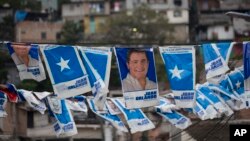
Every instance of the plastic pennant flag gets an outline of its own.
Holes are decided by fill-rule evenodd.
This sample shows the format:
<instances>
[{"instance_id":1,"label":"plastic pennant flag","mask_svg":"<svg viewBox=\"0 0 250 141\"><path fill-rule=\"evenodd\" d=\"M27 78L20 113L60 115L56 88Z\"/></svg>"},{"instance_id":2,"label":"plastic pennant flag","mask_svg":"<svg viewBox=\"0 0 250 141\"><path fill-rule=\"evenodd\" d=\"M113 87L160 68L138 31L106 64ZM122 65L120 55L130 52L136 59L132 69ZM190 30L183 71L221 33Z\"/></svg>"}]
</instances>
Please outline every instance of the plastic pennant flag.
<instances>
[{"instance_id":1,"label":"plastic pennant flag","mask_svg":"<svg viewBox=\"0 0 250 141\"><path fill-rule=\"evenodd\" d=\"M196 86L196 91L200 94L205 96L208 101L209 101L211 105L213 105L216 110L221 114L225 114L225 115L229 116L233 114L233 111L222 101L214 94L212 90L210 90L206 85L202 85L198 84Z\"/></svg>"},{"instance_id":2,"label":"plastic pennant flag","mask_svg":"<svg viewBox=\"0 0 250 141\"><path fill-rule=\"evenodd\" d=\"M228 75L228 81L233 93L238 97L246 104L247 104L246 101L247 101L244 88L244 73L243 75L241 69L243 68L235 68L235 70L230 72Z\"/></svg>"},{"instance_id":3,"label":"plastic pennant flag","mask_svg":"<svg viewBox=\"0 0 250 141\"><path fill-rule=\"evenodd\" d=\"M6 117L7 115L6 110L5 112L6 105L8 101L7 96L3 93L5 92L0 91L0 119L2 117Z\"/></svg>"},{"instance_id":4,"label":"plastic pennant flag","mask_svg":"<svg viewBox=\"0 0 250 141\"><path fill-rule=\"evenodd\" d=\"M195 65L196 65L195 60L195 50L193 46L168 46L164 47L159 47L160 53L165 66L171 89L172 90L174 94L174 98L177 106L181 108L191 108L194 106L195 102L195 76L196 72Z\"/></svg>"},{"instance_id":5,"label":"plastic pennant flag","mask_svg":"<svg viewBox=\"0 0 250 141\"><path fill-rule=\"evenodd\" d=\"M104 81L107 76L108 79L110 74L103 73L106 72L110 72L111 64L111 59L110 50L109 52L105 52L101 50L88 49L88 48L79 47L81 54L82 60L88 74L88 76L92 90L93 95L95 104L99 110L103 110L104 105L106 100L107 94L109 92L108 87ZM100 75L101 73L102 75L102 76ZM95 65L95 69L94 67Z\"/></svg>"},{"instance_id":6,"label":"plastic pennant flag","mask_svg":"<svg viewBox=\"0 0 250 141\"><path fill-rule=\"evenodd\" d=\"M14 84L11 84L9 83L5 85L1 84L0 87L0 91L1 91L7 95L9 101L15 103L19 102L18 101L18 95L17 90Z\"/></svg>"},{"instance_id":7,"label":"plastic pennant flag","mask_svg":"<svg viewBox=\"0 0 250 141\"><path fill-rule=\"evenodd\" d=\"M107 88L108 87L109 87L110 74L111 68L112 50L112 48L108 47L80 47L81 51L83 51L91 64L96 71L97 71L101 78L104 82Z\"/></svg>"},{"instance_id":8,"label":"plastic pennant flag","mask_svg":"<svg viewBox=\"0 0 250 141\"><path fill-rule=\"evenodd\" d=\"M46 98L49 108L50 115L54 118L55 122L53 125L54 130L58 138L59 137L69 137L74 135L78 133L77 130L76 125L73 118L71 113L65 101L66 100L61 100L53 96L49 96ZM57 111L62 111L59 113L55 113L55 105L57 105ZM53 103L47 101L51 101L52 100L50 99L53 99ZM52 107L53 109L53 110L51 109ZM61 104L58 104L59 103Z\"/></svg>"},{"instance_id":9,"label":"plastic pennant flag","mask_svg":"<svg viewBox=\"0 0 250 141\"><path fill-rule=\"evenodd\" d=\"M156 112L160 115L166 119L172 124L176 127L180 129L184 129L191 125L192 124L190 119L186 117L180 113L176 111L171 108L173 106L168 106L169 105L171 104L165 99L161 98L160 100L160 104L157 106L155 106ZM167 111L166 108L162 108L167 106L169 108L168 109ZM162 110L164 109L165 109L166 110Z\"/></svg>"},{"instance_id":10,"label":"plastic pennant flag","mask_svg":"<svg viewBox=\"0 0 250 141\"><path fill-rule=\"evenodd\" d=\"M41 81L46 79L45 71L39 54L39 49L38 45L29 45L19 44L7 43L7 45L9 52L10 55L16 65L19 72L19 75L21 80L28 79L32 79L37 81Z\"/></svg>"},{"instance_id":11,"label":"plastic pennant flag","mask_svg":"<svg viewBox=\"0 0 250 141\"><path fill-rule=\"evenodd\" d=\"M206 109L202 109L204 108L196 101L195 105L192 109L192 111L195 115L199 116L197 117L201 119L201 120L205 120L209 119L209 117L205 110Z\"/></svg>"},{"instance_id":12,"label":"plastic pennant flag","mask_svg":"<svg viewBox=\"0 0 250 141\"><path fill-rule=\"evenodd\" d=\"M152 47L148 48L128 48L122 46L118 46L114 48L114 50L119 70L121 82L122 86L123 96L125 100L125 104L126 108L130 109L137 108L148 107L158 105L159 100L158 99L158 94L159 96L157 81L155 66L153 49Z\"/></svg>"},{"instance_id":13,"label":"plastic pennant flag","mask_svg":"<svg viewBox=\"0 0 250 141\"><path fill-rule=\"evenodd\" d=\"M58 94L59 99L67 98L82 94L91 91L91 89L88 77L85 69L81 61L80 56L76 47L63 45L40 45L40 48L46 65L55 94Z\"/></svg>"},{"instance_id":14,"label":"plastic pennant flag","mask_svg":"<svg viewBox=\"0 0 250 141\"><path fill-rule=\"evenodd\" d=\"M205 115L202 116L198 113L199 118L203 120L209 119L213 119L220 116L219 115L219 114L213 106L204 95L203 95L198 92L196 92L196 104L203 112L204 110ZM197 108L196 106L195 108Z\"/></svg>"},{"instance_id":15,"label":"plastic pennant flag","mask_svg":"<svg viewBox=\"0 0 250 141\"><path fill-rule=\"evenodd\" d=\"M244 102L238 97L233 94L231 90L231 92L223 87L219 85L209 84L208 87L209 89L213 90L213 92L217 94L217 97L218 95L220 99L221 97L231 109L236 110L240 110L246 108L246 106Z\"/></svg>"},{"instance_id":16,"label":"plastic pennant flag","mask_svg":"<svg viewBox=\"0 0 250 141\"><path fill-rule=\"evenodd\" d=\"M127 122L130 129L130 131L132 134L138 132L140 132L148 130L155 128L155 126L150 119L148 119L144 113L143 113L141 109L128 109L125 107L125 103L123 99L112 99L112 100L114 103L120 110L123 114Z\"/></svg>"},{"instance_id":17,"label":"plastic pennant flag","mask_svg":"<svg viewBox=\"0 0 250 141\"><path fill-rule=\"evenodd\" d=\"M229 69L227 64L226 61L227 60L229 59L228 55L232 48L232 46L221 46L223 45L217 46L216 44L212 43L208 44L204 44L202 45L204 61L205 65L206 76L207 80L208 80L214 77L218 76L222 74L225 74ZM224 59L225 57L226 59L226 60Z\"/></svg>"},{"instance_id":18,"label":"plastic pennant flag","mask_svg":"<svg viewBox=\"0 0 250 141\"><path fill-rule=\"evenodd\" d=\"M53 93L45 91L43 92L33 92L34 95L40 100L41 100L48 96L52 94Z\"/></svg>"},{"instance_id":19,"label":"plastic pennant flag","mask_svg":"<svg viewBox=\"0 0 250 141\"><path fill-rule=\"evenodd\" d=\"M41 101L40 101L35 97L31 91L23 90L24 89L19 89L18 92L20 94L23 96L31 108L32 108L38 111L42 114L44 114L44 113L46 110L47 109L45 103Z\"/></svg>"},{"instance_id":20,"label":"plastic pennant flag","mask_svg":"<svg viewBox=\"0 0 250 141\"><path fill-rule=\"evenodd\" d=\"M117 106L113 103L111 99L107 99L105 103L106 106L108 110L111 115L117 115L121 114L121 112Z\"/></svg>"},{"instance_id":21,"label":"plastic pennant flag","mask_svg":"<svg viewBox=\"0 0 250 141\"><path fill-rule=\"evenodd\" d=\"M250 74L250 42L243 42L243 54L244 70L243 68L244 72L244 83L245 93L247 105L248 109L250 106L250 76L249 78Z\"/></svg>"},{"instance_id":22,"label":"plastic pennant flag","mask_svg":"<svg viewBox=\"0 0 250 141\"><path fill-rule=\"evenodd\" d=\"M70 110L71 109L73 111L85 112L86 114L88 111L88 109L86 104L85 101L86 98L85 97L80 95L81 96L77 96L67 99L66 98L66 102Z\"/></svg>"},{"instance_id":23,"label":"plastic pennant flag","mask_svg":"<svg viewBox=\"0 0 250 141\"><path fill-rule=\"evenodd\" d=\"M99 113L96 109L96 107L94 103L93 98L88 98L90 99L87 99L90 109L96 114L100 117L106 120L111 124L117 129L124 132L128 132L128 130L124 124L123 122L118 115L113 115L108 112L106 113Z\"/></svg>"}]
</instances>

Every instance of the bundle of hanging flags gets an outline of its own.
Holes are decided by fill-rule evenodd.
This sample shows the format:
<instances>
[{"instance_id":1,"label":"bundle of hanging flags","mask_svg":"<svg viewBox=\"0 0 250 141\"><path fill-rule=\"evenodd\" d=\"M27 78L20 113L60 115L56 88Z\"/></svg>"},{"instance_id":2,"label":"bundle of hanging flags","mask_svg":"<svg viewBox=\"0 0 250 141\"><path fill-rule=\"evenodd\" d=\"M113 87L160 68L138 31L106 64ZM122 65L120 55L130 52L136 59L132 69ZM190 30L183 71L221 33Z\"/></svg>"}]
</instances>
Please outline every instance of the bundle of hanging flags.
<instances>
[{"instance_id":1,"label":"bundle of hanging flags","mask_svg":"<svg viewBox=\"0 0 250 141\"><path fill-rule=\"evenodd\" d=\"M243 66L230 70L228 66L231 53L234 47L238 43L233 42L229 43L213 43L201 45L207 82L202 84L196 84L196 59L195 46L165 46L159 47L159 51L166 70L167 77L170 83L171 94L167 94L175 101L169 101L168 98L159 96L157 77L155 66L154 54L154 50L153 46L128 46L102 47L88 47L64 45L51 45L8 43L6 44L12 58L18 69L21 80L30 79L41 81L46 79L42 59L44 62L52 84L54 92L34 92L21 89L16 89L13 84L0 85L0 117L8 116L5 110L6 102L8 101L17 103L26 101L29 106L43 114L47 109L55 121L53 125L56 136L71 136L77 133L76 125L69 109L82 112L87 112L87 107L85 103L87 101L91 110L119 130L133 133L153 129L155 126L140 108L153 107L155 112L167 120L178 128L184 129L191 125L191 120L177 111L181 108L187 109L202 120L217 118L223 115L230 116L234 111L244 109L249 107L250 92L249 69L250 43L245 41L242 45L243 47ZM123 98L106 98L109 91L109 82L111 67L112 50L114 51L120 76ZM92 92L93 96L86 97L82 94ZM120 115L124 116L126 123L122 121Z\"/></svg>"}]
</instances>

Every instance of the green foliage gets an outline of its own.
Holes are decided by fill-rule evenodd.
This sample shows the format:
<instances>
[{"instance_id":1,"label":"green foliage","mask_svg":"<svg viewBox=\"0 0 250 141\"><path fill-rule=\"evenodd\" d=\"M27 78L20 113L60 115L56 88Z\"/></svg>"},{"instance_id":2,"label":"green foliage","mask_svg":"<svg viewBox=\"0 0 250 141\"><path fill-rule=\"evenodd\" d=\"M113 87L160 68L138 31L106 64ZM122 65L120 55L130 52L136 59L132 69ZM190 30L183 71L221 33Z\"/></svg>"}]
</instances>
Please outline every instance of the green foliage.
<instances>
[{"instance_id":1,"label":"green foliage","mask_svg":"<svg viewBox=\"0 0 250 141\"><path fill-rule=\"evenodd\" d=\"M11 8L15 9L16 10L20 10L29 9L33 11L40 11L41 9L41 3L39 1L33 0L1 0L0 3L0 5L7 4L9 4Z\"/></svg>"},{"instance_id":2,"label":"green foliage","mask_svg":"<svg viewBox=\"0 0 250 141\"><path fill-rule=\"evenodd\" d=\"M14 21L12 17L11 16L7 16L3 18L3 22L0 23L0 38L1 40L14 41L14 27L13 29L14 25Z\"/></svg>"},{"instance_id":3,"label":"green foliage","mask_svg":"<svg viewBox=\"0 0 250 141\"><path fill-rule=\"evenodd\" d=\"M151 9L146 5L142 5L134 10L131 15L126 13L126 12L112 16L108 20L106 27L108 30L108 32L106 36L106 40L110 42L129 43L156 43L158 44L165 43L167 38L169 40L172 38L169 33L173 32L171 27L168 23L166 16Z\"/></svg>"},{"instance_id":4,"label":"green foliage","mask_svg":"<svg viewBox=\"0 0 250 141\"><path fill-rule=\"evenodd\" d=\"M5 82L6 84L7 80L8 71L7 71L5 63L10 61L11 60L10 56L5 52L7 51L0 50L0 55L1 53L0 58L0 67L1 65L0 70L0 83L4 84Z\"/></svg>"},{"instance_id":5,"label":"green foliage","mask_svg":"<svg viewBox=\"0 0 250 141\"><path fill-rule=\"evenodd\" d=\"M59 43L74 44L81 41L83 38L83 25L80 23L75 23L71 21L66 21L64 25L63 26L61 33L61 39L58 41Z\"/></svg>"}]
</instances>

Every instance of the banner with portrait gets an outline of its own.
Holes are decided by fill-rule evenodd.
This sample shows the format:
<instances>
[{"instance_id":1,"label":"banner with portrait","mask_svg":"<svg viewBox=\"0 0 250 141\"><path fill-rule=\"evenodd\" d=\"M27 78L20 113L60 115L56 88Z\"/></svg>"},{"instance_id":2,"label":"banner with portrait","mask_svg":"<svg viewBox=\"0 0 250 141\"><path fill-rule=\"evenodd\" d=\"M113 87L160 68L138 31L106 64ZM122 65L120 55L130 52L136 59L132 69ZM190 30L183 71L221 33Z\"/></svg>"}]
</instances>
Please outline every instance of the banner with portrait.
<instances>
[{"instance_id":1,"label":"banner with portrait","mask_svg":"<svg viewBox=\"0 0 250 141\"><path fill-rule=\"evenodd\" d=\"M114 50L116 57L119 70L122 88L124 100L125 100L125 105L127 109L137 108L148 107L157 105L159 101L158 98L158 89L156 73L155 66L153 48L128 48L120 46L115 46Z\"/></svg>"},{"instance_id":2,"label":"banner with portrait","mask_svg":"<svg viewBox=\"0 0 250 141\"><path fill-rule=\"evenodd\" d=\"M19 75L21 80L28 79L32 79L37 81L41 81L46 79L45 71L39 54L39 50L38 45L34 45L18 44L7 43L7 45L9 52L10 55L16 65L19 72Z\"/></svg>"},{"instance_id":3,"label":"banner with portrait","mask_svg":"<svg viewBox=\"0 0 250 141\"><path fill-rule=\"evenodd\" d=\"M55 93L60 99L71 97L85 93L91 91L91 89L89 81L88 76L82 62L78 51L76 47L63 45L41 45L41 47L40 48L44 59L49 76Z\"/></svg>"},{"instance_id":4,"label":"banner with portrait","mask_svg":"<svg viewBox=\"0 0 250 141\"><path fill-rule=\"evenodd\" d=\"M163 61L165 65L166 70L171 89L173 91L176 104L178 106L181 108L191 108L194 106L195 98L195 80L196 69L195 64L196 66L195 55L195 50L193 46L167 46L165 47L159 47L160 53Z\"/></svg>"},{"instance_id":5,"label":"banner with portrait","mask_svg":"<svg viewBox=\"0 0 250 141\"><path fill-rule=\"evenodd\" d=\"M106 48L102 47L96 48L78 47L80 51L83 63L87 72L91 87L94 98L94 102L98 109L101 110L103 109L105 101L106 101L107 93L109 92L108 87L111 65L111 54L112 56L111 48Z\"/></svg>"}]
</instances>

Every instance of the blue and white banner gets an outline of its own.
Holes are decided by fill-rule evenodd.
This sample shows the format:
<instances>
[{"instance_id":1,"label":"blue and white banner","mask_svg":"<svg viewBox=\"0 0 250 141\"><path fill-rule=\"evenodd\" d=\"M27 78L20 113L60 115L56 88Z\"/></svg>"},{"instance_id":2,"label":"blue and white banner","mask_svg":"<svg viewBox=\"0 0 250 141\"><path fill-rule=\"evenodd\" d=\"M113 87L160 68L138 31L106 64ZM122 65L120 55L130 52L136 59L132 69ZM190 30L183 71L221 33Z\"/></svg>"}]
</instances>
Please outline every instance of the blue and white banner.
<instances>
[{"instance_id":1,"label":"blue and white banner","mask_svg":"<svg viewBox=\"0 0 250 141\"><path fill-rule=\"evenodd\" d=\"M200 119L203 120L209 119L213 119L217 117L219 117L219 115L215 108L213 106L204 95L203 95L198 92L196 92L196 104L194 108L193 109L195 113L196 114L197 114Z\"/></svg>"},{"instance_id":2,"label":"blue and white banner","mask_svg":"<svg viewBox=\"0 0 250 141\"><path fill-rule=\"evenodd\" d=\"M73 118L71 113L65 101L66 100L59 100L58 98L51 96L49 96L45 99L47 99L48 106L50 114L53 118L54 118L55 122L53 125L54 130L57 136L60 137L67 137L72 136L78 133L77 130L76 125ZM62 112L54 112L55 110L60 111ZM53 110L51 109L53 106Z\"/></svg>"},{"instance_id":3,"label":"blue and white banner","mask_svg":"<svg viewBox=\"0 0 250 141\"><path fill-rule=\"evenodd\" d=\"M163 117L169 121L169 122L175 126L180 129L184 129L191 125L192 124L190 119L186 117L180 113L174 110L173 111L170 105L172 104L170 103L165 99L163 98L160 99L160 103L157 107L156 105L155 107L157 114L161 115ZM168 107L167 109L169 110L166 110L166 107ZM163 110L164 108L165 110Z\"/></svg>"},{"instance_id":4,"label":"blue and white banner","mask_svg":"<svg viewBox=\"0 0 250 141\"><path fill-rule=\"evenodd\" d=\"M148 107L157 105L159 101L158 98L159 93L158 90L157 80L155 66L153 48L128 48L120 46L117 46L114 50L116 57L119 70L122 87L123 92L123 96L125 100L125 104L127 109L137 108Z\"/></svg>"},{"instance_id":5,"label":"blue and white banner","mask_svg":"<svg viewBox=\"0 0 250 141\"><path fill-rule=\"evenodd\" d=\"M229 57L233 44L234 43L230 44L225 43L217 44L211 43L213 44L204 44L202 45L204 61L205 65L206 76L207 80L208 80L216 76L218 76L227 72L229 69L226 61L228 61Z\"/></svg>"},{"instance_id":6,"label":"blue and white banner","mask_svg":"<svg viewBox=\"0 0 250 141\"><path fill-rule=\"evenodd\" d=\"M191 108L194 106L195 100L195 80L196 69L195 64L196 66L195 57L195 50L193 46L168 46L166 47L159 47L160 53L165 66L171 89L173 91L176 104L178 106L181 108Z\"/></svg>"},{"instance_id":7,"label":"blue and white banner","mask_svg":"<svg viewBox=\"0 0 250 141\"><path fill-rule=\"evenodd\" d=\"M247 107L250 107L250 76L249 78L250 74L250 42L243 42L243 53L244 69L244 83L245 93L247 105Z\"/></svg>"},{"instance_id":8,"label":"blue and white banner","mask_svg":"<svg viewBox=\"0 0 250 141\"><path fill-rule=\"evenodd\" d=\"M71 97L73 98L66 99L67 106L68 106L70 110L75 111L83 112L87 113L88 111L87 104L86 106L85 100L86 100L85 96L79 95L80 96Z\"/></svg>"},{"instance_id":9,"label":"blue and white banner","mask_svg":"<svg viewBox=\"0 0 250 141\"><path fill-rule=\"evenodd\" d=\"M49 92L45 91L43 92L33 92L36 97L40 100L41 100L48 96L52 94L52 92Z\"/></svg>"},{"instance_id":10,"label":"blue and white banner","mask_svg":"<svg viewBox=\"0 0 250 141\"><path fill-rule=\"evenodd\" d=\"M112 99L112 100L114 103L120 110L123 114L127 122L129 127L130 127L130 131L132 134L138 132L140 132L148 130L155 128L155 126L149 118L143 113L141 109L128 109L125 107L125 103L123 99Z\"/></svg>"},{"instance_id":11,"label":"blue and white banner","mask_svg":"<svg viewBox=\"0 0 250 141\"><path fill-rule=\"evenodd\" d=\"M8 101L6 94L4 92L0 91L0 117L6 117L7 115L6 110L5 112L6 105Z\"/></svg>"},{"instance_id":12,"label":"blue and white banner","mask_svg":"<svg viewBox=\"0 0 250 141\"><path fill-rule=\"evenodd\" d=\"M16 65L19 72L19 75L21 80L28 79L32 79L37 81L41 81L46 79L45 71L39 54L39 49L38 45L31 45L17 44L7 43L7 45L9 52L10 55Z\"/></svg>"},{"instance_id":13,"label":"blue and white banner","mask_svg":"<svg viewBox=\"0 0 250 141\"><path fill-rule=\"evenodd\" d=\"M91 89L89 81L88 76L82 62L79 54L77 48L72 46L54 45L40 45L40 47L46 66L55 94L61 99L71 97L85 93L91 91Z\"/></svg>"},{"instance_id":14,"label":"blue and white banner","mask_svg":"<svg viewBox=\"0 0 250 141\"><path fill-rule=\"evenodd\" d=\"M246 106L244 102L238 97L234 94L229 89L225 89L223 86L219 85L209 84L208 87L209 89L213 90L213 92L217 94L218 97L223 99L230 108L234 110L240 110L246 108ZM226 75L226 79L222 80L220 84L225 84L228 79ZM229 86L229 81L228 84Z\"/></svg>"},{"instance_id":15,"label":"blue and white banner","mask_svg":"<svg viewBox=\"0 0 250 141\"><path fill-rule=\"evenodd\" d=\"M233 111L229 108L227 104L226 104L217 97L213 92L213 91L208 88L207 85L203 85L197 84L196 86L196 90L199 94L204 96L208 100L210 104L214 106L214 107L219 113L220 114L224 114L228 116L233 114Z\"/></svg>"},{"instance_id":16,"label":"blue and white banner","mask_svg":"<svg viewBox=\"0 0 250 141\"><path fill-rule=\"evenodd\" d=\"M89 106L92 111L99 116L104 119L108 121L117 129L124 132L128 132L128 130L122 121L119 117L120 116L110 114L109 112L105 113L99 113L96 109L96 107L94 103L93 98L89 98L91 99L87 99L88 101Z\"/></svg>"},{"instance_id":17,"label":"blue and white banner","mask_svg":"<svg viewBox=\"0 0 250 141\"><path fill-rule=\"evenodd\" d=\"M241 70L244 68L241 67L239 68L235 68L235 70L230 72L227 76L228 76L228 81L233 93L244 102L247 107L248 107L247 105L247 101L248 101L245 94L244 85L244 75Z\"/></svg>"},{"instance_id":18,"label":"blue and white banner","mask_svg":"<svg viewBox=\"0 0 250 141\"><path fill-rule=\"evenodd\" d=\"M19 89L18 92L20 94L23 96L31 108L32 108L38 111L42 114L44 114L44 113L46 110L47 109L45 103L43 101L39 101L33 94L32 91L22 90L24 89Z\"/></svg>"},{"instance_id":19,"label":"blue and white banner","mask_svg":"<svg viewBox=\"0 0 250 141\"><path fill-rule=\"evenodd\" d=\"M117 106L112 102L112 98L110 98L106 100L105 104L108 110L111 115L117 115L121 114L121 112Z\"/></svg>"},{"instance_id":20,"label":"blue and white banner","mask_svg":"<svg viewBox=\"0 0 250 141\"><path fill-rule=\"evenodd\" d=\"M79 47L79 49L81 53L82 60L87 72L90 83L91 86L95 104L99 110L102 110L104 106L105 100L106 102L107 93L109 92L108 87L109 79L110 75L111 63L111 48L89 48Z\"/></svg>"}]
</instances>

